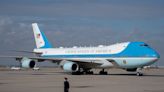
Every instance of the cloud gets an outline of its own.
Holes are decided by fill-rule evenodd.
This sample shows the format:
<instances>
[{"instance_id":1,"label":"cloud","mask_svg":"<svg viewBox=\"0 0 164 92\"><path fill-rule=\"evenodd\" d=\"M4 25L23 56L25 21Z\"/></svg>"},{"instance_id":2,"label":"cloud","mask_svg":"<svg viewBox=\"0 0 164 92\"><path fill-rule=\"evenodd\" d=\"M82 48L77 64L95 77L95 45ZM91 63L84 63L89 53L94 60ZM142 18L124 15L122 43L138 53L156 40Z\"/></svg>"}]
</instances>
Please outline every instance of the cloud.
<instances>
[{"instance_id":1,"label":"cloud","mask_svg":"<svg viewBox=\"0 0 164 92\"><path fill-rule=\"evenodd\" d=\"M11 19L7 17L8 18L1 16L0 17L0 26L3 27L1 26L12 24L12 20Z\"/></svg>"},{"instance_id":2,"label":"cloud","mask_svg":"<svg viewBox=\"0 0 164 92\"><path fill-rule=\"evenodd\" d=\"M102 44L108 45L119 42L128 41L143 41L149 44L158 51L161 55L161 61L164 60L163 55L164 55L163 46L164 41L163 38L164 33L163 29L164 19L164 14L163 9L164 7L162 1L158 0L158 1L154 0L144 1L133 1L129 0L125 1L120 0L119 2L114 0L109 0L111 1L105 0L100 1L98 0L72 0L68 2L67 0L52 0L40 1L40 2L32 0L16 0L12 1L4 0L6 1L1 1L0 6L0 12L1 10L0 19L0 44L1 42L0 48L10 49L14 48L15 49L23 49L32 50L35 46L31 25L34 22L38 22L40 29L44 31L50 41L56 47L64 46L69 47L76 45L79 46L91 46L89 45L96 46ZM162 63L164 66L164 62L159 62Z\"/></svg>"},{"instance_id":3,"label":"cloud","mask_svg":"<svg viewBox=\"0 0 164 92\"><path fill-rule=\"evenodd\" d=\"M98 17L102 18L119 19L143 19L158 18L156 19L163 18L164 14L163 10L164 6L157 1L151 2L152 1L145 2L141 1L135 2L136 1L131 1L121 2L123 1L118 2L112 1L114 0L108 1L104 0L100 2L101 1L94 0L96 1L92 0L88 1L89 0L79 1L80 0L74 1L74 0L69 2L66 0L59 1L57 0L44 2L26 1L19 1L21 0L17 1L5 3L3 1L0 5L0 10L2 14L7 15L12 14L10 15L23 16L42 16L47 17L45 16L56 17L58 16L71 17L81 16L86 17L93 17L97 18Z\"/></svg>"},{"instance_id":4,"label":"cloud","mask_svg":"<svg viewBox=\"0 0 164 92\"><path fill-rule=\"evenodd\" d=\"M6 47L4 48L12 49L14 47L16 49L20 48L22 47L25 45L21 44L29 41L26 39L30 37L26 34L29 34L29 32L32 32L28 30L30 29L29 24L19 23L17 22L13 19L9 17L0 17L0 30L1 34L0 35L1 39L0 40L1 46L0 46L1 48ZM19 46L18 44L20 44L20 47Z\"/></svg>"}]
</instances>

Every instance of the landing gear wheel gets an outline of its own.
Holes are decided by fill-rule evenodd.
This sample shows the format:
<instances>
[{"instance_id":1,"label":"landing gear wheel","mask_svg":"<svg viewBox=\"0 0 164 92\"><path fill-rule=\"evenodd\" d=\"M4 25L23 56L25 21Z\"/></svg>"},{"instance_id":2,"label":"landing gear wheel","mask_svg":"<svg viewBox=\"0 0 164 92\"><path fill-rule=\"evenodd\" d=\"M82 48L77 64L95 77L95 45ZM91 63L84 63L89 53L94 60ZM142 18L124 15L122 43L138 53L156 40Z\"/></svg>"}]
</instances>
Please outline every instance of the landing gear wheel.
<instances>
[{"instance_id":1,"label":"landing gear wheel","mask_svg":"<svg viewBox=\"0 0 164 92\"><path fill-rule=\"evenodd\" d=\"M87 74L91 74L92 76L93 72L94 71L88 71L84 72Z\"/></svg>"},{"instance_id":2,"label":"landing gear wheel","mask_svg":"<svg viewBox=\"0 0 164 92\"><path fill-rule=\"evenodd\" d=\"M143 73L137 72L136 75L139 76L143 76Z\"/></svg>"},{"instance_id":3,"label":"landing gear wheel","mask_svg":"<svg viewBox=\"0 0 164 92\"><path fill-rule=\"evenodd\" d=\"M102 75L107 75L109 73L100 71L99 74Z\"/></svg>"},{"instance_id":4,"label":"landing gear wheel","mask_svg":"<svg viewBox=\"0 0 164 92\"><path fill-rule=\"evenodd\" d=\"M103 68L99 73L101 75L107 75L108 74L106 70L105 72Z\"/></svg>"},{"instance_id":5,"label":"landing gear wheel","mask_svg":"<svg viewBox=\"0 0 164 92\"><path fill-rule=\"evenodd\" d=\"M72 75L80 75L84 73L82 72L78 71L76 72L72 72Z\"/></svg>"},{"instance_id":6,"label":"landing gear wheel","mask_svg":"<svg viewBox=\"0 0 164 92\"><path fill-rule=\"evenodd\" d=\"M143 68L137 68L137 72L136 75L139 76L143 76L142 69Z\"/></svg>"}]
</instances>

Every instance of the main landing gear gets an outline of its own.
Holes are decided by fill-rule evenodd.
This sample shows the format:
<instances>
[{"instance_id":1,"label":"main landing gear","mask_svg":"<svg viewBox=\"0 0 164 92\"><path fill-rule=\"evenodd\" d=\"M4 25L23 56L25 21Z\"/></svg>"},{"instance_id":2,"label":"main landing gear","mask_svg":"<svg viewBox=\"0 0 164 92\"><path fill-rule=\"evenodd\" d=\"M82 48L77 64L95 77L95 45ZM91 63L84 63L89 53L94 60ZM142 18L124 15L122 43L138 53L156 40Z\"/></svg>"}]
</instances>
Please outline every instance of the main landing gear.
<instances>
[{"instance_id":1,"label":"main landing gear","mask_svg":"<svg viewBox=\"0 0 164 92\"><path fill-rule=\"evenodd\" d=\"M107 71L106 72L103 68L99 73L101 75L107 75L108 74Z\"/></svg>"},{"instance_id":2,"label":"main landing gear","mask_svg":"<svg viewBox=\"0 0 164 92\"><path fill-rule=\"evenodd\" d=\"M93 75L94 74L93 70L92 72L90 68L86 69L82 69L83 74L88 75Z\"/></svg>"},{"instance_id":3,"label":"main landing gear","mask_svg":"<svg viewBox=\"0 0 164 92\"><path fill-rule=\"evenodd\" d=\"M82 74L87 75L93 75L95 73L89 69L83 70L81 67L78 71L74 72L72 72L72 75L84 75Z\"/></svg>"},{"instance_id":4,"label":"main landing gear","mask_svg":"<svg viewBox=\"0 0 164 92\"><path fill-rule=\"evenodd\" d=\"M93 71L86 71L82 72L78 71L76 72L72 72L72 75L84 75L82 74L87 75L93 75L94 74Z\"/></svg>"},{"instance_id":5,"label":"main landing gear","mask_svg":"<svg viewBox=\"0 0 164 92\"><path fill-rule=\"evenodd\" d=\"M94 74L93 71L85 71L84 73L86 74L93 75Z\"/></svg>"}]
</instances>

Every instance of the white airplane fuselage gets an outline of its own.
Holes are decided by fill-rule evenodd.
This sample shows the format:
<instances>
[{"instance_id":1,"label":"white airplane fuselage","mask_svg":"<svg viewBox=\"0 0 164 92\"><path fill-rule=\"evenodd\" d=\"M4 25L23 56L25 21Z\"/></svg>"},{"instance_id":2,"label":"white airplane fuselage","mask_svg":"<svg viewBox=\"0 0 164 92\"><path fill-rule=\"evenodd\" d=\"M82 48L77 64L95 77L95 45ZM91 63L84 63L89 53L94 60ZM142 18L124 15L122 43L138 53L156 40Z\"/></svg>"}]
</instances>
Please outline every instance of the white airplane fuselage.
<instances>
[{"instance_id":1,"label":"white airplane fuselage","mask_svg":"<svg viewBox=\"0 0 164 92\"><path fill-rule=\"evenodd\" d=\"M34 49L34 52L38 53L42 53L41 56L41 57L54 58L58 58L76 60L78 61L81 60L85 62L96 63L100 63L100 65L93 68L105 68L116 67L117 64L117 67L128 69L129 68L134 68L141 67L153 64L154 62L158 60L159 56L159 55L156 51L149 47L146 43L142 42L125 42L123 43L118 43L113 45L107 46L89 47L82 47L64 48L46 48ZM115 61L116 62L111 62L111 61Z\"/></svg>"}]
</instances>

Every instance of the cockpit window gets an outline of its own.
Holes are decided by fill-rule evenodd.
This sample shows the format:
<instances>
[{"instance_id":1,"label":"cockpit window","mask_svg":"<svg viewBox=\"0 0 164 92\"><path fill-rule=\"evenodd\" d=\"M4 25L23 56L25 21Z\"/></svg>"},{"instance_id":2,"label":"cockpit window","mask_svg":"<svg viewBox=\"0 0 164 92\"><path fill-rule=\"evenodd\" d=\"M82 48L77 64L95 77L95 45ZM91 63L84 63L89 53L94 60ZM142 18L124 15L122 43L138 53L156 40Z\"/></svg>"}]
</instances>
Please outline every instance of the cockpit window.
<instances>
[{"instance_id":1,"label":"cockpit window","mask_svg":"<svg viewBox=\"0 0 164 92\"><path fill-rule=\"evenodd\" d=\"M139 46L143 46L148 47L148 45L146 44L142 44Z\"/></svg>"}]
</instances>

